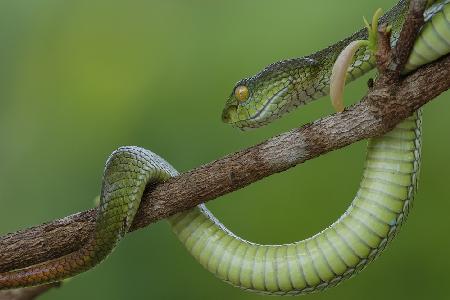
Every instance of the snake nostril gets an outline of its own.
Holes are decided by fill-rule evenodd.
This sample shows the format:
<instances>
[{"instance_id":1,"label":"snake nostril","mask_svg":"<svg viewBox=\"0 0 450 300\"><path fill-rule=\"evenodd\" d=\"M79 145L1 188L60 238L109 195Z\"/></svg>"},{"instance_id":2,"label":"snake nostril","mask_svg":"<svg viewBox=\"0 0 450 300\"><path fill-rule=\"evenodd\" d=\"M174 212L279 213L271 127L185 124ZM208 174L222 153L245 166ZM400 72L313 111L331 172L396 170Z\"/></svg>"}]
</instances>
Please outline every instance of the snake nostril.
<instances>
[{"instance_id":1,"label":"snake nostril","mask_svg":"<svg viewBox=\"0 0 450 300\"><path fill-rule=\"evenodd\" d=\"M229 123L230 119L230 118L227 112L225 110L222 114L222 121L225 123Z\"/></svg>"},{"instance_id":2,"label":"snake nostril","mask_svg":"<svg viewBox=\"0 0 450 300\"><path fill-rule=\"evenodd\" d=\"M225 108L222 113L222 121L225 123L231 123L235 122L234 118L236 115L236 106L230 106L226 108Z\"/></svg>"}]
</instances>

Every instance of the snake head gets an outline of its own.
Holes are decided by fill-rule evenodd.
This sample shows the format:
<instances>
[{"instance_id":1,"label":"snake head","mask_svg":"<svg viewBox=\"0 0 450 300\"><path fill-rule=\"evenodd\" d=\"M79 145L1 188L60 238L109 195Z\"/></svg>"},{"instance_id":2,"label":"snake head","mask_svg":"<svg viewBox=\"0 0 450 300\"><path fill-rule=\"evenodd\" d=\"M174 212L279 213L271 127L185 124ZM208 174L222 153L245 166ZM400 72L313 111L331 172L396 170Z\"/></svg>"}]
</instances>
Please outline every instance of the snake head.
<instances>
[{"instance_id":1,"label":"snake head","mask_svg":"<svg viewBox=\"0 0 450 300\"><path fill-rule=\"evenodd\" d=\"M313 73L315 61L309 58L298 58L294 59L281 61L270 65L257 74L251 77L243 79L236 83L225 105L222 115L223 122L230 124L242 130L260 127L269 123L273 120L278 118L290 111L297 106L306 102L311 96L306 92L314 82L308 79Z\"/></svg>"}]
</instances>

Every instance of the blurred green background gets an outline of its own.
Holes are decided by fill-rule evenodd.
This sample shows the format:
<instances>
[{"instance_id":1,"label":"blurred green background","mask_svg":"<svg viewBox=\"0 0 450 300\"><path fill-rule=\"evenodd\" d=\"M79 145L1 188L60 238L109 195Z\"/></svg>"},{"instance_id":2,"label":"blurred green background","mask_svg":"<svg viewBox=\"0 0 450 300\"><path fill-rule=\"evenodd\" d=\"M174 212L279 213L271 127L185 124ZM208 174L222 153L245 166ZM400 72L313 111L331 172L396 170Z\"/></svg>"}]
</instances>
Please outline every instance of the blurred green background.
<instances>
[{"instance_id":1,"label":"blurred green background","mask_svg":"<svg viewBox=\"0 0 450 300\"><path fill-rule=\"evenodd\" d=\"M255 73L267 64L281 59L309 54L347 35L362 26L362 15L371 16L376 7L391 7L395 1L358 1L234 0L220 1L148 0L144 1L94 0L65 1L61 0L1 0L0 9L0 234L10 232L92 207L94 198L99 192L103 166L108 154L121 145L139 145L159 153L182 172L332 112L328 98L309 105L266 128L243 133L220 122L220 112L236 80ZM450 239L448 176L450 145L450 94L446 93L425 107L423 161L419 195L407 224L386 253L356 278L326 292L302 297L306 299L379 299L383 297L399 299L443 299L448 293ZM348 206L357 188L363 165L366 142L361 142L259 182L208 204L214 213L232 230L248 239L263 243L282 243L305 238L334 221ZM172 299L260 299L264 297L231 287L212 276L191 258L172 234L168 225L163 221L127 236L110 258L92 271L82 274L60 289L49 292L42 299ZM346 89L346 98L356 100L365 93L368 76Z\"/></svg>"}]
</instances>

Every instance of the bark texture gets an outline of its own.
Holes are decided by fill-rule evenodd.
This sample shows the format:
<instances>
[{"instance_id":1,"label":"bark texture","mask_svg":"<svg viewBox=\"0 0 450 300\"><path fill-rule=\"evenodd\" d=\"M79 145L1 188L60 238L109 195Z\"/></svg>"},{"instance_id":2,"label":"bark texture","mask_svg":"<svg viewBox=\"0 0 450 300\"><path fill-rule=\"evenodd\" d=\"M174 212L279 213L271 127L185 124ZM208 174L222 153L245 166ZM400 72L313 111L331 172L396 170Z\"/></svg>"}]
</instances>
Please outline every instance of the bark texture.
<instances>
[{"instance_id":1,"label":"bark texture","mask_svg":"<svg viewBox=\"0 0 450 300\"><path fill-rule=\"evenodd\" d=\"M52 283L44 285L33 287L19 289L13 290L1 291L0 294L0 300L31 300L35 299L44 293L54 288L56 288L60 287L61 283L59 282L54 282L56 283Z\"/></svg>"},{"instance_id":2,"label":"bark texture","mask_svg":"<svg viewBox=\"0 0 450 300\"><path fill-rule=\"evenodd\" d=\"M386 42L387 32L382 30L380 34L379 52L377 58L381 75L363 99L343 112L331 115L274 137L252 147L239 151L175 177L155 186L148 186L130 232L177 213L244 187L267 176L283 171L328 152L344 147L360 140L381 135L387 132L410 115L416 110L450 88L450 54L430 64L403 78L399 75L407 59L418 29L423 23L422 15L426 0L413 0L411 4L409 13L396 48L391 50ZM94 228L96 209L91 209L70 216L16 232L0 237L0 272L24 267L49 260L77 250L85 243ZM50 285L11 291L0 292L0 299L32 299L56 285ZM22 298L14 296L23 294Z\"/></svg>"},{"instance_id":3,"label":"bark texture","mask_svg":"<svg viewBox=\"0 0 450 300\"><path fill-rule=\"evenodd\" d=\"M389 85L377 83L360 102L348 108L344 112L331 115L274 137L254 146L229 155L180 175L156 186L149 186L145 192L141 206L132 226L131 231L141 228L179 212L239 189L274 173L282 172L303 162L334 150L344 147L360 140L384 134L430 100L435 98L450 87L450 55L424 67L409 76ZM5 235L0 238L0 272L22 267L41 262L75 251L84 243L94 228L96 209L91 209L67 217Z\"/></svg>"}]
</instances>

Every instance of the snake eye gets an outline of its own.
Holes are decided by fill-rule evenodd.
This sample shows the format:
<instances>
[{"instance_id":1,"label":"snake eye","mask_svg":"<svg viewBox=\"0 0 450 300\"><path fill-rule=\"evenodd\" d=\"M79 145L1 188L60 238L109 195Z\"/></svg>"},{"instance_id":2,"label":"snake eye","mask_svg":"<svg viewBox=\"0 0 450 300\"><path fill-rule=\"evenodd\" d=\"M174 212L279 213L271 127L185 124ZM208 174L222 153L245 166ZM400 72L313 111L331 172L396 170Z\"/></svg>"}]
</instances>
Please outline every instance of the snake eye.
<instances>
[{"instance_id":1,"label":"snake eye","mask_svg":"<svg viewBox=\"0 0 450 300\"><path fill-rule=\"evenodd\" d=\"M235 87L235 93L234 91L235 97L238 101L243 102L247 100L249 96L249 91L247 87L243 85L242 85Z\"/></svg>"}]
</instances>

